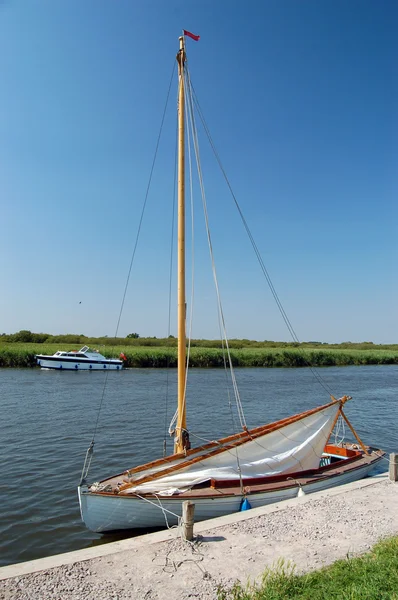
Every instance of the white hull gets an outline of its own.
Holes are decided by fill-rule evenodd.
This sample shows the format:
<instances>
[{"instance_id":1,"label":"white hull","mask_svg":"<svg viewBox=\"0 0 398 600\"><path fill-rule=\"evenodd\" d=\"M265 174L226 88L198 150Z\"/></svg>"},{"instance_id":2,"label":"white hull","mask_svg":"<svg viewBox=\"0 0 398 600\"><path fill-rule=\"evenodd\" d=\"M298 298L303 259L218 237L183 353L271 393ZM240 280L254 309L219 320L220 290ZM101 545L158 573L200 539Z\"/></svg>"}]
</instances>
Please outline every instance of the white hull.
<instances>
[{"instance_id":1,"label":"white hull","mask_svg":"<svg viewBox=\"0 0 398 600\"><path fill-rule=\"evenodd\" d=\"M53 355L36 355L37 364L43 369L72 370L99 370L103 371L110 370L121 370L123 366L123 361L117 358L107 358L101 354L97 350L93 350L86 345L78 351L58 351Z\"/></svg>"},{"instance_id":2,"label":"white hull","mask_svg":"<svg viewBox=\"0 0 398 600\"><path fill-rule=\"evenodd\" d=\"M132 495L103 495L89 492L87 488L78 488L81 516L86 526L92 531L99 532L128 529L147 529L153 527L166 527L166 518L169 525L176 525L182 512L182 503L188 497L163 497L142 499ZM223 497L218 496L194 497L189 498L195 505L195 522L218 517L240 511L242 499L246 496L237 494ZM374 462L320 480L302 484L302 488L307 494L352 482L366 477L375 466ZM276 489L248 494L247 498L252 508L263 506L296 497L299 491L299 486L294 484L290 488Z\"/></svg>"},{"instance_id":3,"label":"white hull","mask_svg":"<svg viewBox=\"0 0 398 600\"><path fill-rule=\"evenodd\" d=\"M72 371L81 370L98 370L102 371L109 370L121 370L123 365L122 361L105 361L98 363L91 361L84 361L83 359L79 361L66 361L58 360L60 361L51 360L37 356L37 364L43 369L74 370Z\"/></svg>"}]
</instances>

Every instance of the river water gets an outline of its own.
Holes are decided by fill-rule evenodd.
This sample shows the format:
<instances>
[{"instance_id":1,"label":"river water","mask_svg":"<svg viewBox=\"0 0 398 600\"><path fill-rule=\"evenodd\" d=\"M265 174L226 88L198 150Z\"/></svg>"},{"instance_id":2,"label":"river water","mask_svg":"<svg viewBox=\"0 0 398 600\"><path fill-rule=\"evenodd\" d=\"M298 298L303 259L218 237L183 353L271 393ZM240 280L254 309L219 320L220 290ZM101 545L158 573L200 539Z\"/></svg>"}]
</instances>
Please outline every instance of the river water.
<instances>
[{"instance_id":1,"label":"river water","mask_svg":"<svg viewBox=\"0 0 398 600\"><path fill-rule=\"evenodd\" d=\"M87 547L120 538L91 533L81 524L76 488L79 481L86 451L98 420L95 438L95 451L88 481L94 481L162 456L163 452L163 438L167 438L167 453L172 452L172 444L165 432L175 408L176 371L161 369L134 369L111 373L42 371L38 369L0 369L0 448L1 452L0 475L1 502L0 517L0 566ZM345 394L353 395L353 401L347 403L345 412L365 442L390 452L398 450L398 365L317 369L324 382L337 398ZM252 427L306 410L329 401L329 397L317 382L309 369L238 369L236 376L248 426ZM190 372L187 394L188 402L188 421L193 445L199 445L202 440L215 439L233 432L233 421L226 391L226 375L221 369L197 369ZM385 461L383 471L389 467Z\"/></svg>"}]
</instances>

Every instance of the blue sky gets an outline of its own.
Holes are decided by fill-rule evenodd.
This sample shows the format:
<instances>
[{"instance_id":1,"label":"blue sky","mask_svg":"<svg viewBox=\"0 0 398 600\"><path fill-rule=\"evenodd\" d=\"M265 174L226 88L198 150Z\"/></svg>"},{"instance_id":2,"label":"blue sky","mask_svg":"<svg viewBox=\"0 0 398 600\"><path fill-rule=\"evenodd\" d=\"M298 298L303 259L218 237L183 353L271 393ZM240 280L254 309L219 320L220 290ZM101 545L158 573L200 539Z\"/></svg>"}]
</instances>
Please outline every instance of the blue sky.
<instances>
[{"instance_id":1,"label":"blue sky","mask_svg":"<svg viewBox=\"0 0 398 600\"><path fill-rule=\"evenodd\" d=\"M0 330L8 333L24 329L52 333L114 334L165 101L182 27L201 35L200 42L186 41L191 77L218 152L287 314L300 340L398 342L397 295L398 90L397 59L398 6L395 1L339 0L212 1L54 0L4 0L0 5L0 187L2 204ZM202 140L202 159L217 266L229 337L287 340L291 339L275 306L205 139ZM175 79L147 208L119 332L161 337L168 334L168 296L171 206L173 191L176 83ZM208 254L200 225L195 253L196 273L193 337L217 338L218 330ZM176 334L174 309L171 333Z\"/></svg>"}]
</instances>

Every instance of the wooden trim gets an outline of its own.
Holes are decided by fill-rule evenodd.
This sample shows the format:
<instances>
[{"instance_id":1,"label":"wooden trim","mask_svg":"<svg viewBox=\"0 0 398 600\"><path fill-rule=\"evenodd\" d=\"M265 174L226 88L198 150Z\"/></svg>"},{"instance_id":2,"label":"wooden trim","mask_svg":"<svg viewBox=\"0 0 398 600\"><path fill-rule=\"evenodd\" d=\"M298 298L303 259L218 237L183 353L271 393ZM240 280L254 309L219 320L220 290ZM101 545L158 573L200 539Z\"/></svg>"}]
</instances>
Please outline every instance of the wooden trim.
<instances>
[{"instance_id":1,"label":"wooden trim","mask_svg":"<svg viewBox=\"0 0 398 600\"><path fill-rule=\"evenodd\" d=\"M339 446L327 444L325 447L324 452L327 453L333 454L335 455L349 458L354 456L358 454L359 451Z\"/></svg>"},{"instance_id":2,"label":"wooden trim","mask_svg":"<svg viewBox=\"0 0 398 600\"><path fill-rule=\"evenodd\" d=\"M370 455L367 449L353 427L348 419L345 414L342 408L340 408L340 411L343 417L347 423L351 431L360 445L366 455Z\"/></svg>"},{"instance_id":3,"label":"wooden trim","mask_svg":"<svg viewBox=\"0 0 398 600\"><path fill-rule=\"evenodd\" d=\"M265 478L261 489L251 490L251 495L255 495L263 493L267 491L274 492L282 488L293 487L297 485L296 481L291 482L286 480L287 477L291 477L304 486L311 482L321 481L327 479L333 479L338 476L343 472L352 472L362 468L366 465L379 462L385 453L380 450L381 455L377 455L373 452L367 456L363 455L350 458L346 460L314 470L312 474L303 476L304 472L281 475L279 482L275 482L275 486L269 486L271 477ZM184 498L191 500L209 498L216 499L215 493L219 492L220 497L229 497L238 495L242 495L240 481L235 485L236 491L225 493L217 489L212 490L213 494L209 494L210 488L205 488L206 492L201 494L201 489L194 489L187 493L182 493L168 498L169 501L181 502ZM123 499L127 500L145 498L158 498L156 494L149 492L143 492L139 495L133 494L116 494L113 492L96 491L89 494L98 495L103 497ZM276 475L271 478L276 479ZM330 473L328 471L337 471Z\"/></svg>"},{"instance_id":4,"label":"wooden trim","mask_svg":"<svg viewBox=\"0 0 398 600\"><path fill-rule=\"evenodd\" d=\"M284 473L277 475L272 475L254 478L243 478L242 481L243 486L247 486L262 485L271 483L275 483L292 479L297 480L302 478L311 477L315 475L320 475L326 471L345 466L359 460L363 456L362 452L354 452L354 456L347 458L341 458L340 461L315 469L310 469L298 472ZM210 479L210 487L217 489L221 488L236 487L241 486L241 482L239 479L233 480L224 480Z\"/></svg>"}]
</instances>

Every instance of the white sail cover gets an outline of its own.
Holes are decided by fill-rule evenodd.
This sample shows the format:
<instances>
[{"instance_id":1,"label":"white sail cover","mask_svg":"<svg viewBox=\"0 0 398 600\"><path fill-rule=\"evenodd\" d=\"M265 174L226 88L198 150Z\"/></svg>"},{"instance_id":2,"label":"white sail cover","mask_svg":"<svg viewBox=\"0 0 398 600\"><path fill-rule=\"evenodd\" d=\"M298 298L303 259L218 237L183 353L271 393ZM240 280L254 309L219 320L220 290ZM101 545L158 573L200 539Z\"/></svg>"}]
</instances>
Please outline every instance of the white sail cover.
<instances>
[{"instance_id":1,"label":"white sail cover","mask_svg":"<svg viewBox=\"0 0 398 600\"><path fill-rule=\"evenodd\" d=\"M241 478L251 478L285 474L318 468L319 461L329 437L339 409L339 403L335 403L321 410L253 439L247 441L233 449L226 449L213 456L207 456L203 453L203 458L194 464L186 466L172 473L162 476L157 468L145 470L145 477L157 471L156 479L131 487L124 493L139 493L147 492L165 494L169 494L188 489L194 485L211 479L224 480L235 480Z\"/></svg>"}]
</instances>

